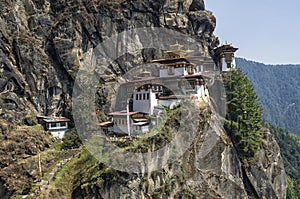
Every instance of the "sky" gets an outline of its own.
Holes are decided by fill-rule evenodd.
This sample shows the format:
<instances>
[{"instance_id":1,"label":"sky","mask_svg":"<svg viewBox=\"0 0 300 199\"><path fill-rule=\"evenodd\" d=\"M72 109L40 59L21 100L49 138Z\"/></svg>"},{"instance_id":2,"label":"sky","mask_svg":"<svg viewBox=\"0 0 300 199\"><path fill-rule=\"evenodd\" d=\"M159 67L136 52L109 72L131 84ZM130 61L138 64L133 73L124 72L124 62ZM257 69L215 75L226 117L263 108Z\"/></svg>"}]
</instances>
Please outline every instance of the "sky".
<instances>
[{"instance_id":1,"label":"sky","mask_svg":"<svg viewBox=\"0 0 300 199\"><path fill-rule=\"evenodd\" d=\"M222 44L227 42L240 49L236 52L236 56L245 58L249 60L261 62L267 64L300 64L300 0L250 0L245 1L239 0L205 0L206 9L212 11L217 21L217 26L214 34L219 37L219 39Z\"/></svg>"}]
</instances>

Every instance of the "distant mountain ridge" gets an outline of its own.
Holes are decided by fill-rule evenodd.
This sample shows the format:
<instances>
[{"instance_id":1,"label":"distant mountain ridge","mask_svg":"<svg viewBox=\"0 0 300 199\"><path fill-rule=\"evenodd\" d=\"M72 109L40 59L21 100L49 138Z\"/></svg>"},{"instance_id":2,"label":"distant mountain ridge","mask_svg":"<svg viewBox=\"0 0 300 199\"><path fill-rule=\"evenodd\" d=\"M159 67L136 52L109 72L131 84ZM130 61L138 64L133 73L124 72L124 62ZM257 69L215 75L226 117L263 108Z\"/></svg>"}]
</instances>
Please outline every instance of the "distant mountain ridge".
<instances>
[{"instance_id":1,"label":"distant mountain ridge","mask_svg":"<svg viewBox=\"0 0 300 199\"><path fill-rule=\"evenodd\" d=\"M300 78L300 65L293 65L289 64L285 65L268 65L261 63L247 60L243 58L236 58L237 67L241 69L244 74L248 77L253 84L260 101L264 110L263 115L264 119L268 121L277 126L281 126L294 133L300 136Z\"/></svg>"}]
</instances>

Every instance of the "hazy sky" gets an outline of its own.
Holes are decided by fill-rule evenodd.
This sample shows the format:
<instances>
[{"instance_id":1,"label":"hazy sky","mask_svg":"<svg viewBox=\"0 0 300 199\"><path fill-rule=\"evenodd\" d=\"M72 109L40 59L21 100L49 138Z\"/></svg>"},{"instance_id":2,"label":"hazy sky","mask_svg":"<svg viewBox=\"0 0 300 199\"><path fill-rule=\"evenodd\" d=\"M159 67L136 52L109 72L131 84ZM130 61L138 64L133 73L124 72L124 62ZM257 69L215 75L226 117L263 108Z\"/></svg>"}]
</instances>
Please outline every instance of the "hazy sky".
<instances>
[{"instance_id":1,"label":"hazy sky","mask_svg":"<svg viewBox=\"0 0 300 199\"><path fill-rule=\"evenodd\" d=\"M214 34L217 35L222 43L228 42L239 48L236 54L237 56L246 58L250 60L266 63L279 64L284 64L288 63L295 64L300 64L300 0L254 0L250 1L234 0L205 0L206 9L212 11L217 20L217 26Z\"/></svg>"}]
</instances>

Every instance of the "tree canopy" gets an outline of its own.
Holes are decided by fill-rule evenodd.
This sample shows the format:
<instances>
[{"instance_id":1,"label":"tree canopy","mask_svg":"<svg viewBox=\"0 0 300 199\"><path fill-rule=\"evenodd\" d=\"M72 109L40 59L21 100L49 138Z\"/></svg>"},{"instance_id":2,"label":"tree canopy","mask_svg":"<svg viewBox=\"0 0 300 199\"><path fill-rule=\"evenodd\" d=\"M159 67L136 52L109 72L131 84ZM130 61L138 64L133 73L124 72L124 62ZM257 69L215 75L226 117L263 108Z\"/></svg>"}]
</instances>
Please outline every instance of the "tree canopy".
<instances>
[{"instance_id":1,"label":"tree canopy","mask_svg":"<svg viewBox=\"0 0 300 199\"><path fill-rule=\"evenodd\" d=\"M256 153L260 148L260 141L261 133L260 133L262 117L262 110L259 104L253 87L249 80L243 74L239 69L235 71L223 73L223 78L224 84L226 91L226 96L228 109L226 117L225 129L226 129L232 139L235 146L240 153L241 157L246 159L254 157Z\"/></svg>"}]
</instances>

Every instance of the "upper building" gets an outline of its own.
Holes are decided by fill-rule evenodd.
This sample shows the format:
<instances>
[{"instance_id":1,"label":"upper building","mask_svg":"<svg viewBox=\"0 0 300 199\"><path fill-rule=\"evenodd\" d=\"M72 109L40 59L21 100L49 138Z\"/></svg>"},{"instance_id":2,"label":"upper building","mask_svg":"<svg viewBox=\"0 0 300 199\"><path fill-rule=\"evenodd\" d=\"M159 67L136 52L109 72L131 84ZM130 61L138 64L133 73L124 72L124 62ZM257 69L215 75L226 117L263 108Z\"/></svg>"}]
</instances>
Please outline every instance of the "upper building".
<instances>
[{"instance_id":1,"label":"upper building","mask_svg":"<svg viewBox=\"0 0 300 199\"><path fill-rule=\"evenodd\" d=\"M200 71L195 71L195 64L192 63L186 59L187 56L194 52L193 50L184 50L182 49L183 45L180 45L177 41L175 45L171 45L171 50L163 52L163 57L160 59L150 61L153 63L159 63L160 65L159 77L168 77L182 75L191 75Z\"/></svg>"}]
</instances>

